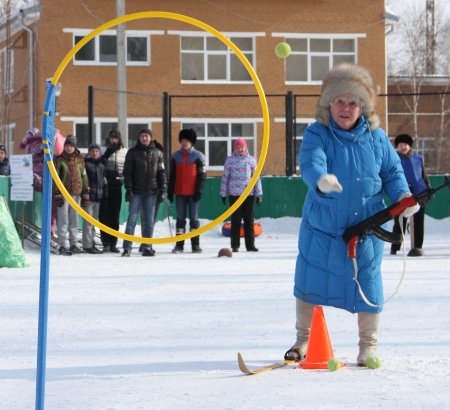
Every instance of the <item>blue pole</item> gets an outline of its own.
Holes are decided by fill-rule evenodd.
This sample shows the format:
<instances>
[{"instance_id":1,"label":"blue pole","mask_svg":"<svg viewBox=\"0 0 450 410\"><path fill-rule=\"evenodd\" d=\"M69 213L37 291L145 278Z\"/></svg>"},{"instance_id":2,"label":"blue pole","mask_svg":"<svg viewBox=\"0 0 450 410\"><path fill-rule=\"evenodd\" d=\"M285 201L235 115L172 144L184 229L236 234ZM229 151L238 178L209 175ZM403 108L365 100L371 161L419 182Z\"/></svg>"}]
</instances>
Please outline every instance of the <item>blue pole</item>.
<instances>
[{"instance_id":1,"label":"blue pole","mask_svg":"<svg viewBox=\"0 0 450 410\"><path fill-rule=\"evenodd\" d=\"M41 258L40 272L39 306L38 329L37 364L36 387L36 395L35 410L44 410L45 406L46 357L47 343L48 303L49 278L51 222L52 192L52 179L48 166L44 166L43 179L42 210ZM49 81L46 85L47 92L44 109L42 137L49 142L44 144L45 161L52 160L54 136L54 108L55 104L54 87Z\"/></svg>"}]
</instances>

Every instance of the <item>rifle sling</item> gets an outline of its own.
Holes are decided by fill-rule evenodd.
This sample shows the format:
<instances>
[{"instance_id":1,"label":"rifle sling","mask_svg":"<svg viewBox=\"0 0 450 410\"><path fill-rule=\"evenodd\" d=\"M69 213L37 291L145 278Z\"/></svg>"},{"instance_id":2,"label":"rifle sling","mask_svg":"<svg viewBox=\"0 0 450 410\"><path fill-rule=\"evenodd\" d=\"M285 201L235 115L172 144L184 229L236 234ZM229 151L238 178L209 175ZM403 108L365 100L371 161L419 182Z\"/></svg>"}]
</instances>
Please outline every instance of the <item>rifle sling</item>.
<instances>
[{"instance_id":1,"label":"rifle sling","mask_svg":"<svg viewBox=\"0 0 450 410\"><path fill-rule=\"evenodd\" d=\"M379 227L373 227L372 230L373 234L380 239L387 242L392 243L396 243L398 244L402 242L402 238L400 233L398 233L390 232L378 226Z\"/></svg>"}]
</instances>

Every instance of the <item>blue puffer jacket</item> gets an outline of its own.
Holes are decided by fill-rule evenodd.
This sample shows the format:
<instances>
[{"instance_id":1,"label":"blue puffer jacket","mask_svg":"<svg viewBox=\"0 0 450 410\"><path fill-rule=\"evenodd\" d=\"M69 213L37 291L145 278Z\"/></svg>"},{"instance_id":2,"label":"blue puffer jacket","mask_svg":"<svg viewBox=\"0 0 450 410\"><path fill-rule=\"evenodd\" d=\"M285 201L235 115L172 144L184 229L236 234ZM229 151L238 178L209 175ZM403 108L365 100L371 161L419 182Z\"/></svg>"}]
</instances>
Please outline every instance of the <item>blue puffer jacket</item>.
<instances>
[{"instance_id":1,"label":"blue puffer jacket","mask_svg":"<svg viewBox=\"0 0 450 410\"><path fill-rule=\"evenodd\" d=\"M362 115L354 129L347 131L340 128L332 121L328 127L316 122L309 127L305 132L299 156L302 176L309 189L305 201L299 239L299 253L296 266L294 295L308 303L338 307L353 312L378 312L382 310L383 296L382 279L380 270L384 246L384 242L371 234L361 239L357 247L358 278L364 293L370 302L380 306L372 307L365 303L360 295L353 279L354 271L352 262L347 256L347 248L341 236L346 228L385 208L383 197L383 189L394 202L404 193L409 191L398 156L382 129L378 128L371 132L365 119ZM336 175L343 188L341 193L334 192L327 194L321 193L317 188L317 182L321 176L328 173Z\"/></svg>"}]
</instances>

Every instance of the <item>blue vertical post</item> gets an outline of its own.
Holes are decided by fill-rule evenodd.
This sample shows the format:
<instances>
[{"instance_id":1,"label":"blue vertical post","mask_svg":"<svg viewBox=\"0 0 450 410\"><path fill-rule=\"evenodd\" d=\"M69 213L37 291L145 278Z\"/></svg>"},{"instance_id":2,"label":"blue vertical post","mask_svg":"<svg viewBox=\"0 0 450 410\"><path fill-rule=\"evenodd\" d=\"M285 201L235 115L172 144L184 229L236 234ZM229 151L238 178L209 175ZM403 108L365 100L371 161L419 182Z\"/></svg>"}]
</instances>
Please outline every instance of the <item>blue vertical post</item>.
<instances>
[{"instance_id":1,"label":"blue vertical post","mask_svg":"<svg viewBox=\"0 0 450 410\"><path fill-rule=\"evenodd\" d=\"M52 180L50 172L48 168L47 161L52 160L54 137L54 125L55 87L48 81L45 86L47 91L44 109L42 134L44 147L44 155L47 166L44 166L43 179L42 210L41 260L40 267L39 308L38 327L37 366L36 385L36 393L35 410L44 410L45 404L46 359L47 343L48 303L50 251L52 192Z\"/></svg>"}]
</instances>

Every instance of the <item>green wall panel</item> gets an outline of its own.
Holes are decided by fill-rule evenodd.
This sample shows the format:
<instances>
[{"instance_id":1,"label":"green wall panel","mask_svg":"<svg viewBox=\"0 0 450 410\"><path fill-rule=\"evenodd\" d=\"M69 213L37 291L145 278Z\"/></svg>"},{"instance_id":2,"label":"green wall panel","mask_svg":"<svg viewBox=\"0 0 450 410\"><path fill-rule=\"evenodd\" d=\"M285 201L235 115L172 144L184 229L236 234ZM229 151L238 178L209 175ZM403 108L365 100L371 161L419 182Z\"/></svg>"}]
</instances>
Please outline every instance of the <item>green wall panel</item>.
<instances>
[{"instance_id":1,"label":"green wall panel","mask_svg":"<svg viewBox=\"0 0 450 410\"><path fill-rule=\"evenodd\" d=\"M263 199L261 206L255 208L255 214L256 218L268 217L277 218L286 216L301 217L303 205L307 188L300 177L275 177L262 177ZM216 218L228 208L220 200L220 177L212 177L207 179L204 194L200 206L200 218L212 220ZM35 192L33 202L17 202L9 201L9 206L14 219L22 218L41 226L41 210L42 194ZM436 219L442 219L450 216L450 189L443 189L436 194L427 206L426 214ZM158 220L166 219L168 212L175 218L175 205L167 203L161 205L158 214ZM9 177L0 177L0 196L9 197ZM128 210L128 204L123 200L120 218L121 224L126 221ZM430 176L431 185L435 187L443 183L444 179L443 175Z\"/></svg>"}]
</instances>

